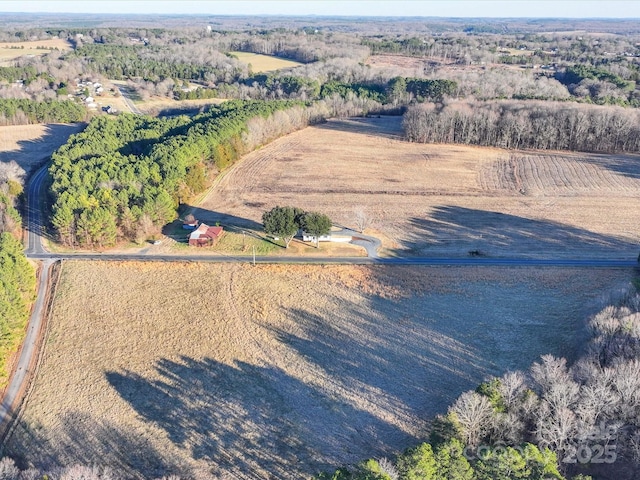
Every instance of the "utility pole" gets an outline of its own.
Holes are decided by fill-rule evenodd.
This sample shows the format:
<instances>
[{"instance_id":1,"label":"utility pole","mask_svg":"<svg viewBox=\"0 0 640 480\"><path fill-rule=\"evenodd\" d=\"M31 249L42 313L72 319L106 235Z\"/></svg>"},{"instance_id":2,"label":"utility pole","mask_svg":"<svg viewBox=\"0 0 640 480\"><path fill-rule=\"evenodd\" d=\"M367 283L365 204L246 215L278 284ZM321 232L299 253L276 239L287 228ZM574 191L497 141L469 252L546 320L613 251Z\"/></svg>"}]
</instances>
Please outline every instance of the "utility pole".
<instances>
[{"instance_id":1,"label":"utility pole","mask_svg":"<svg viewBox=\"0 0 640 480\"><path fill-rule=\"evenodd\" d=\"M255 245L252 246L253 254L253 265L254 267L256 263L255 246Z\"/></svg>"}]
</instances>

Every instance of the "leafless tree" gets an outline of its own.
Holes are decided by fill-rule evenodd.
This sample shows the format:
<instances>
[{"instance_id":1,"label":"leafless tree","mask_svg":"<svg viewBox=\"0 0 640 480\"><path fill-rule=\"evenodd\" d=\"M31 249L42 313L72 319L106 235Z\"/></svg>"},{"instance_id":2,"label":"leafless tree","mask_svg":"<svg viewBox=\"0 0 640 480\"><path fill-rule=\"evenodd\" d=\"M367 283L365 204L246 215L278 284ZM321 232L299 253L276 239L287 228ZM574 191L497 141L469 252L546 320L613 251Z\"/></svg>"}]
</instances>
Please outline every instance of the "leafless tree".
<instances>
[{"instance_id":1,"label":"leafless tree","mask_svg":"<svg viewBox=\"0 0 640 480\"><path fill-rule=\"evenodd\" d=\"M365 229L371 226L373 219L364 206L360 205L355 207L353 215L357 231L363 233Z\"/></svg>"},{"instance_id":2,"label":"leafless tree","mask_svg":"<svg viewBox=\"0 0 640 480\"><path fill-rule=\"evenodd\" d=\"M491 404L487 397L470 391L462 394L450 408L449 412L454 415L462 428L463 432L463 436L466 444L472 447L477 446L482 437L487 433L487 428L489 427L493 412Z\"/></svg>"}]
</instances>

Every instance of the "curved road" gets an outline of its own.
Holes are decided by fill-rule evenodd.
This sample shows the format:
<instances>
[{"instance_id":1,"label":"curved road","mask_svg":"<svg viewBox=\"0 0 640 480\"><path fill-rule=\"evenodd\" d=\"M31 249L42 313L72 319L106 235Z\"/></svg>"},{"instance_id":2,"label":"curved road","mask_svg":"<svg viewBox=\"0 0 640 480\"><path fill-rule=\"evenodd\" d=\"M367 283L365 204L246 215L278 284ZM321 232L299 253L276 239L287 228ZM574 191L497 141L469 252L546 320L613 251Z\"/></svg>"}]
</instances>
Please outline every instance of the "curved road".
<instances>
[{"instance_id":1,"label":"curved road","mask_svg":"<svg viewBox=\"0 0 640 480\"><path fill-rule=\"evenodd\" d=\"M42 243L43 231L41 214L44 190L43 181L47 174L47 164L34 173L28 188L27 223L27 246L25 253L30 259L43 261L39 283L38 296L31 317L19 360L0 407L0 427L9 425L14 416L24 382L34 365L43 321L50 267L56 261L64 259L118 261L218 262L223 263L239 262L250 263L254 258L247 256L212 255L176 255L101 253L51 253L44 249ZM381 243L377 238L360 234L344 228L341 233L351 233L355 239L351 242L366 248L368 257L312 257L260 256L255 258L256 263L303 264L411 265L436 266L534 266L605 268L634 268L639 266L637 260L581 259L538 259L516 258L468 257L454 258L404 257L391 257L381 258L376 255Z\"/></svg>"}]
</instances>

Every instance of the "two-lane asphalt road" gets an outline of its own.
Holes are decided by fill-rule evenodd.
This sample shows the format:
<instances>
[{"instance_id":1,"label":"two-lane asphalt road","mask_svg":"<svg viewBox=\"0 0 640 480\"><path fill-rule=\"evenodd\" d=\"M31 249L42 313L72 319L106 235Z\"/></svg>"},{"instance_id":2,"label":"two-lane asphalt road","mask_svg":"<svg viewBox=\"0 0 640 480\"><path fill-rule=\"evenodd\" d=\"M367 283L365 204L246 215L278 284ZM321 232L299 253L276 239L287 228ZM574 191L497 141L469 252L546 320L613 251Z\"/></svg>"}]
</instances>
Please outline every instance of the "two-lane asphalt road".
<instances>
[{"instance_id":1,"label":"two-lane asphalt road","mask_svg":"<svg viewBox=\"0 0 640 480\"><path fill-rule=\"evenodd\" d=\"M49 281L49 269L55 261L64 259L114 261L212 262L227 263L251 263L254 257L225 255L172 255L148 253L144 254L108 253L51 253L44 249L42 242L43 232L41 208L44 202L44 179L46 178L48 165L45 165L34 174L28 187L27 224L27 248L25 252L30 259L43 261L39 284L38 297L32 313L26 337L17 367L11 379L0 408L0 426L6 427L14 417L15 407L20 400L19 395L23 389L31 367L35 364L38 342L40 338ZM638 268L638 262L634 259L588 259L546 258L542 259L477 257L442 258L420 257L378 257L376 253L381 244L377 239L354 233L354 242L367 248L368 257L274 256L263 256L255 257L255 262L263 264L343 264L366 265L417 265L421 266L526 267L616 268Z\"/></svg>"}]
</instances>

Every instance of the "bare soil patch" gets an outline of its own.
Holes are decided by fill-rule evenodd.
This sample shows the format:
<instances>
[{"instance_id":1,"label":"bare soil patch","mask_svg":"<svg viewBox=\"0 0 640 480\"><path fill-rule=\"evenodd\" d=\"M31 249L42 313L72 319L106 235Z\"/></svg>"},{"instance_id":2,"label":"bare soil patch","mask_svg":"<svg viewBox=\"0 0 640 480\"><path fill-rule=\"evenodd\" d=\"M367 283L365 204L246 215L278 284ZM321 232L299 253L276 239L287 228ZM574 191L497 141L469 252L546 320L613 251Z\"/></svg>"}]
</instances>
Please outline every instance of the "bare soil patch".
<instances>
[{"instance_id":1,"label":"bare soil patch","mask_svg":"<svg viewBox=\"0 0 640 480\"><path fill-rule=\"evenodd\" d=\"M284 137L248 155L225 176L200 205L213 221L220 220L242 225L259 225L262 213L276 205L294 205L328 214L337 224L355 227L355 210L362 207L374 221L372 228L387 236L388 254L447 256L467 255L470 250L479 250L489 255L637 258L640 233L636 212L640 210L640 155L604 155L564 152L516 152L494 148L409 143L402 140L399 117L333 120L325 124L311 127Z\"/></svg>"},{"instance_id":2,"label":"bare soil patch","mask_svg":"<svg viewBox=\"0 0 640 480\"><path fill-rule=\"evenodd\" d=\"M4 173L13 178L21 178L29 174L40 165L58 148L65 143L70 135L79 132L85 124L38 124L34 125L4 126L0 127L0 174Z\"/></svg>"},{"instance_id":3,"label":"bare soil patch","mask_svg":"<svg viewBox=\"0 0 640 480\"><path fill-rule=\"evenodd\" d=\"M320 470L373 456L390 455L425 438L428 419L445 409L455 397L487 376L527 366L545 352L573 358L584 335L584 318L601 305L600 293L628 283L632 271L555 269L299 266L66 262L54 305L43 361L24 415L6 449L23 463L45 468L61 464L102 464L112 467L126 478L153 478L173 473L189 477L231 479L298 479Z\"/></svg>"}]
</instances>

